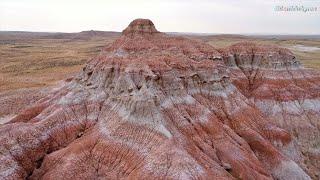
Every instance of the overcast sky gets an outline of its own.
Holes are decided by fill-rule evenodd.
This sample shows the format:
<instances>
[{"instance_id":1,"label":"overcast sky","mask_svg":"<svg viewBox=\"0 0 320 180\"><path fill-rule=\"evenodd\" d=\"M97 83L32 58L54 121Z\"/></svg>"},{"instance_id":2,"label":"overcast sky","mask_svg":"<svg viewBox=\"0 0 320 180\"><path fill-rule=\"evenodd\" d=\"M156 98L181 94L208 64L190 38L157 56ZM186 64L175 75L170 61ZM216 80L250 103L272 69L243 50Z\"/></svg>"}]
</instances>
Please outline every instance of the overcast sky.
<instances>
[{"instance_id":1,"label":"overcast sky","mask_svg":"<svg viewBox=\"0 0 320 180\"><path fill-rule=\"evenodd\" d=\"M243 34L248 33L273 34L320 34L320 0L0 0L0 30L39 31L62 32L76 32L87 30L122 31L134 18L148 18L152 20L158 30L166 32L231 33ZM293 5L319 8L314 12L276 12L274 8L278 5L288 6Z\"/></svg>"}]
</instances>

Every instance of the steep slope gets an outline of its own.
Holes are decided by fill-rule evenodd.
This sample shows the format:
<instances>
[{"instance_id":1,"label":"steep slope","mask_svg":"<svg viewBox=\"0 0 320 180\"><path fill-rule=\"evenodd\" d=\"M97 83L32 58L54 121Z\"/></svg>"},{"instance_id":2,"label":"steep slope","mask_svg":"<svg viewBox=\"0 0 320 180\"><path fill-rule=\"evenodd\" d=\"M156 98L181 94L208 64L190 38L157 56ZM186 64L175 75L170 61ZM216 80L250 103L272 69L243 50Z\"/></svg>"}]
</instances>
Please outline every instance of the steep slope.
<instances>
[{"instance_id":1,"label":"steep slope","mask_svg":"<svg viewBox=\"0 0 320 180\"><path fill-rule=\"evenodd\" d=\"M315 180L320 177L320 121L320 72L310 69L304 68L292 53L286 49L273 46L244 42L233 45L223 50L224 61L230 68L230 75L233 82L246 97L250 99L263 114L266 117L273 123L289 132L293 138L293 142L286 146L276 141L272 143L285 154L303 166Z\"/></svg>"},{"instance_id":2,"label":"steep slope","mask_svg":"<svg viewBox=\"0 0 320 180\"><path fill-rule=\"evenodd\" d=\"M267 117L251 96L246 83L240 83L248 79L243 70L237 71L239 77L234 76L234 70L226 66L228 51L222 53L207 44L180 37L171 36L158 32L150 20L136 19L124 30L121 37L105 48L100 55L90 60L79 75L60 89L54 91L4 125L0 126L0 160L0 179L172 179L311 179L294 161L293 157L282 148L294 144L292 136L287 131L276 126L278 121L271 116ZM275 146L274 141L283 146Z\"/></svg>"}]
</instances>

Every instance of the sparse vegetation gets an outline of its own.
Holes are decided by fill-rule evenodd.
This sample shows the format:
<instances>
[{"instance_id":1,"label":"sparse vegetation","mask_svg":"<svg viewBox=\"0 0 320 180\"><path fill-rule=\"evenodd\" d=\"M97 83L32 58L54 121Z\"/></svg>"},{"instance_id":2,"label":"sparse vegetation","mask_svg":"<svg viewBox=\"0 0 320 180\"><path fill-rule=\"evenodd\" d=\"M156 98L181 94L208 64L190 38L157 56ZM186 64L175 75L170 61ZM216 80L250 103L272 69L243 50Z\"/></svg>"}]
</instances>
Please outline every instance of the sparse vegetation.
<instances>
[{"instance_id":1,"label":"sparse vegetation","mask_svg":"<svg viewBox=\"0 0 320 180\"><path fill-rule=\"evenodd\" d=\"M84 40L77 38L73 39L69 37L63 37L61 34L58 38L47 36L49 38L43 38L42 36L29 34L28 38L22 36L21 39L17 38L18 35L14 38L10 36L5 36L3 32L0 36L0 92L10 90L14 90L22 88L45 87L53 84L60 80L66 79L78 72L89 58L93 57L99 53L102 47L113 41L116 36L110 35L112 36L88 38Z\"/></svg>"},{"instance_id":2,"label":"sparse vegetation","mask_svg":"<svg viewBox=\"0 0 320 180\"><path fill-rule=\"evenodd\" d=\"M98 54L105 45L113 41L120 34L114 33L109 34L101 32L97 35L93 34L91 38L88 33L68 34L60 33L56 34L44 33L46 34L36 33L23 33L15 34L2 32L0 35L0 92L24 88L44 87L52 85L58 81L69 77L80 71L80 70L88 59ZM274 44L289 48L298 45L303 45L316 47L320 47L320 39L311 40L307 39L290 39L268 38L263 38L232 35L221 35L219 36L196 36L190 37L202 40L218 48L222 48L241 41L250 41L268 44ZM295 54L306 67L320 68L320 51L306 52L292 49Z\"/></svg>"}]
</instances>

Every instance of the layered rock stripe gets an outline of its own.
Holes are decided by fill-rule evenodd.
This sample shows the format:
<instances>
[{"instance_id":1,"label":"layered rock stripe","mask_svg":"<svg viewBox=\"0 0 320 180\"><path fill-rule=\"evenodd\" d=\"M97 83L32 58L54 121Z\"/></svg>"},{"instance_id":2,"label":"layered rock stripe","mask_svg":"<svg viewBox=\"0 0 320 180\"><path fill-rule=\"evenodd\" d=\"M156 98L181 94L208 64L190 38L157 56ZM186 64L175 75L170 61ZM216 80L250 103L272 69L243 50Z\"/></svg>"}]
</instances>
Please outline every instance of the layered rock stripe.
<instances>
[{"instance_id":1,"label":"layered rock stripe","mask_svg":"<svg viewBox=\"0 0 320 180\"><path fill-rule=\"evenodd\" d=\"M291 179L319 179L319 159L320 75L319 71L304 68L290 51L279 47L248 43L239 43L224 49L217 49L202 42L158 32L151 21L146 19L137 19L130 24L116 41L106 46L98 56L89 60L81 72L69 82L48 92L45 96L0 127L0 179L7 179Z\"/></svg>"}]
</instances>

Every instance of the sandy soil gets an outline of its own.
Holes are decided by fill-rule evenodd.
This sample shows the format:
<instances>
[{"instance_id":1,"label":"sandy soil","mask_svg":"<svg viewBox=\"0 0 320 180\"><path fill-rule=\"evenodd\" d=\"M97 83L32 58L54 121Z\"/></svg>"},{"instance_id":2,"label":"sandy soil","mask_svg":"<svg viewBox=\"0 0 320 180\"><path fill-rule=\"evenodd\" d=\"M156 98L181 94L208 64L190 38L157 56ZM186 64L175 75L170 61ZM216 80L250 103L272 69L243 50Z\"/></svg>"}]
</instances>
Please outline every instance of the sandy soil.
<instances>
[{"instance_id":1,"label":"sandy soil","mask_svg":"<svg viewBox=\"0 0 320 180\"><path fill-rule=\"evenodd\" d=\"M10 32L0 32L0 92L15 90L23 88L40 88L52 85L61 80L64 80L75 75L83 67L87 60L99 54L100 50L105 46L115 40L121 34L112 32L88 31L78 33L30 33L22 32L18 33ZM273 44L285 47L291 47L291 49L305 67L320 68L320 39L311 37L273 36L263 36L259 37L255 36L229 35L213 35L209 36L203 35L196 35L180 34L182 35L205 42L215 47L220 48L225 47L238 42L245 41L257 42L264 44Z\"/></svg>"}]
</instances>

